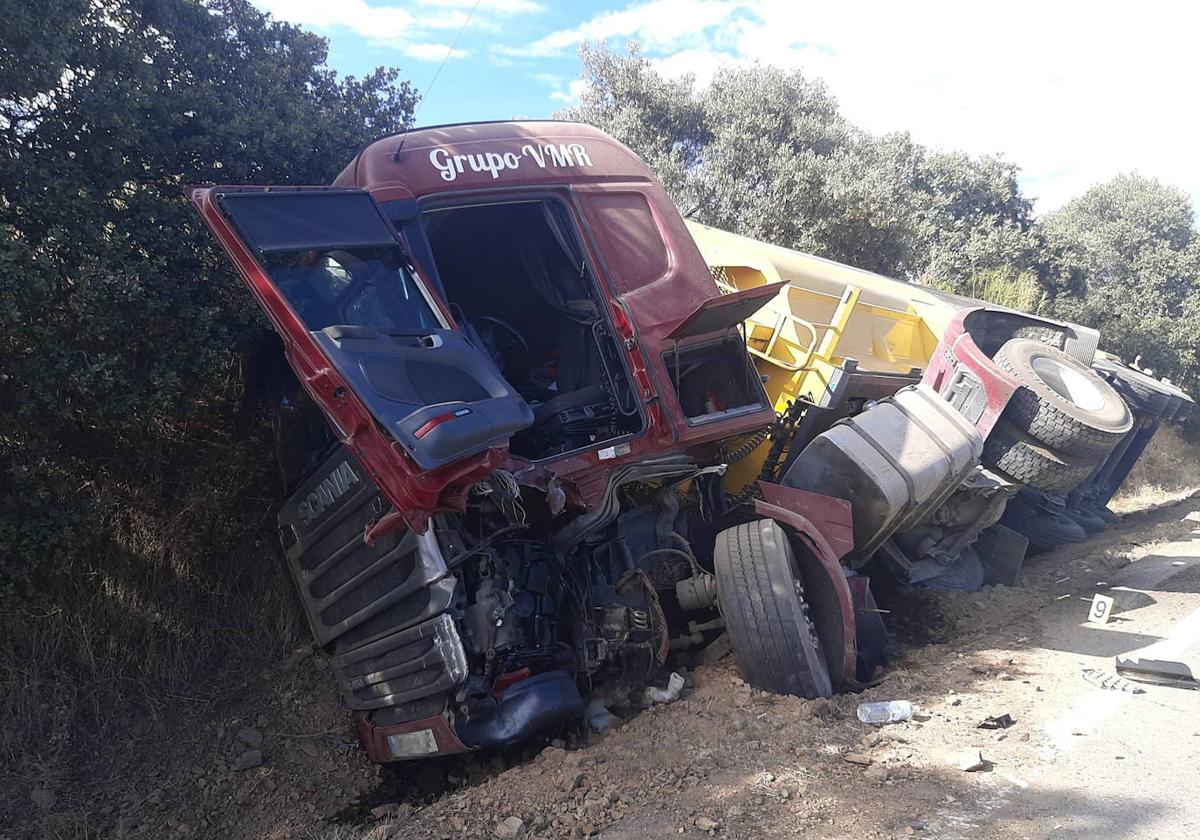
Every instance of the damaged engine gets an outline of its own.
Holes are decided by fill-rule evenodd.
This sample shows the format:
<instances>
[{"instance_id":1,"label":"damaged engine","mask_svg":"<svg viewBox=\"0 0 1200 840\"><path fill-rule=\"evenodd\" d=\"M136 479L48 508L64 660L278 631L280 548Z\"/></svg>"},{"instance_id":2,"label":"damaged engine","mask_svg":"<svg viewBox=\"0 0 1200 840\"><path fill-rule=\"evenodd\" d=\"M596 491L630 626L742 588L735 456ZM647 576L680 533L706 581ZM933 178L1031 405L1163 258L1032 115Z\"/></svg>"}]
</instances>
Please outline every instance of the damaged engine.
<instances>
[{"instance_id":1,"label":"damaged engine","mask_svg":"<svg viewBox=\"0 0 1200 840\"><path fill-rule=\"evenodd\" d=\"M292 496L279 517L285 546L317 639L331 650L344 701L355 712L373 758L382 761L506 744L583 714L586 700L616 707L635 705L644 687L662 679L673 627L686 623L675 591L678 583L709 576L687 538L689 520L678 485L701 472L689 457L668 455L613 471L601 503L584 512L566 507L561 489L522 486L510 472L496 471L470 489L463 512L435 516L428 533L418 536L403 528L365 543L361 536L387 513L382 496L347 450L339 446ZM688 589L711 592L711 585Z\"/></svg>"}]
</instances>

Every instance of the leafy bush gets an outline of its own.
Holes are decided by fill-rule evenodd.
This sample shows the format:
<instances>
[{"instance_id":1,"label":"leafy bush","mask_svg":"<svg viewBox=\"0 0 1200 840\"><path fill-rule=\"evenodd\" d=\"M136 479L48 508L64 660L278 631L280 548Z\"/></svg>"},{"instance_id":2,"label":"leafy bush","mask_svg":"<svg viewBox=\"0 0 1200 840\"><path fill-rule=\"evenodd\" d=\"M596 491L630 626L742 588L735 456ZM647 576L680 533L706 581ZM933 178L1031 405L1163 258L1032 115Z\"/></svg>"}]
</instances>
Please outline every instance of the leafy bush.
<instances>
[{"instance_id":1,"label":"leafy bush","mask_svg":"<svg viewBox=\"0 0 1200 840\"><path fill-rule=\"evenodd\" d=\"M272 20L243 0L51 0L14 10L0 35L0 381L0 587L27 594L52 585L78 561L107 549L112 523L137 498L171 499L180 486L203 494L190 477L206 456L195 436L236 392L238 352L262 324L183 196L181 187L193 182L327 183L367 138L408 126L416 94L393 70L378 70L362 79L340 78L325 66L327 42L311 33ZM196 502L234 510L239 501L213 488Z\"/></svg>"}]
</instances>

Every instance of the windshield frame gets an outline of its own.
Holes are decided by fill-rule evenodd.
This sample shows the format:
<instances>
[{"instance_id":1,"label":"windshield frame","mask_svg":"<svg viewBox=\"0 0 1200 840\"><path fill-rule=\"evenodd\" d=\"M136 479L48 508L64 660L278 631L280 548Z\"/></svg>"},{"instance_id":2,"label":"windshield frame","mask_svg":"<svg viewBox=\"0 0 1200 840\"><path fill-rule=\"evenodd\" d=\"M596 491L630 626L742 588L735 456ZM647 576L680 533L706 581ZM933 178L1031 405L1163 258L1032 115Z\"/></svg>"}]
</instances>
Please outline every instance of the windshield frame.
<instances>
[{"instance_id":1,"label":"windshield frame","mask_svg":"<svg viewBox=\"0 0 1200 840\"><path fill-rule=\"evenodd\" d=\"M394 249L398 263L396 270L416 287L433 317L434 325L427 329L453 329L453 321L444 302L430 287L418 264L412 259L394 225L366 190L326 187L263 188L259 187L223 187L213 189L211 199L225 221L238 235L264 273L283 303L298 322L311 332L320 332L309 325L278 281L273 257L284 254L298 254L313 250L325 259L333 252L342 251L362 259L361 252ZM228 201L267 195L282 198L320 195L334 197L363 196L372 204L371 214L383 225L366 241L338 243L331 242L309 243L304 239L295 240L294 247L258 247L253 238L231 209ZM350 325L330 324L325 327Z\"/></svg>"}]
</instances>

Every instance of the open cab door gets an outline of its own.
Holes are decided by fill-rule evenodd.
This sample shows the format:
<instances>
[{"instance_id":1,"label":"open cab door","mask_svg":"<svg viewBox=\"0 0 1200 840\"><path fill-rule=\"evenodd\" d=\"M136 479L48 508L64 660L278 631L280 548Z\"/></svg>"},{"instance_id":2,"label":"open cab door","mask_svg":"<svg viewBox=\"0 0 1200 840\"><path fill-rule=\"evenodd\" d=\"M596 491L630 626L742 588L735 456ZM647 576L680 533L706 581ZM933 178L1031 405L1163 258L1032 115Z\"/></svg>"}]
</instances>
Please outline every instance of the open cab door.
<instances>
[{"instance_id":1,"label":"open cab door","mask_svg":"<svg viewBox=\"0 0 1200 840\"><path fill-rule=\"evenodd\" d=\"M399 514L415 531L423 532L429 516L455 492L483 477L506 459L509 437L534 422L531 408L502 377L489 357L449 325L449 318L408 261L395 234L371 196L363 190L333 188L190 187L187 194L236 266L283 340L287 360L340 439L354 452Z\"/></svg>"}]
</instances>

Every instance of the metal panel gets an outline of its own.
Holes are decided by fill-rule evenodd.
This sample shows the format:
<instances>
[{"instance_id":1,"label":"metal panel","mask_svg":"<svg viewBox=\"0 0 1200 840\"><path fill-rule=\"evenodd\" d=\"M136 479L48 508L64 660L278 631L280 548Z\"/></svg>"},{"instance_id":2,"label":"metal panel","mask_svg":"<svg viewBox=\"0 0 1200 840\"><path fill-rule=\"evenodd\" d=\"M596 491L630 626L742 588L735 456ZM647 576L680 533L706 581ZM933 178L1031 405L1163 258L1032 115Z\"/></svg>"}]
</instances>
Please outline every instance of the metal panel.
<instances>
[{"instance_id":1,"label":"metal panel","mask_svg":"<svg viewBox=\"0 0 1200 840\"><path fill-rule=\"evenodd\" d=\"M395 530L368 545L364 532L392 509L351 451L342 445L325 458L285 504L277 518L287 560L316 640L334 654L332 665L348 707L359 710L374 710L407 703L448 691L466 679L467 665L459 635L448 611L458 582L448 571L432 528L420 535L407 528Z\"/></svg>"}]
</instances>

